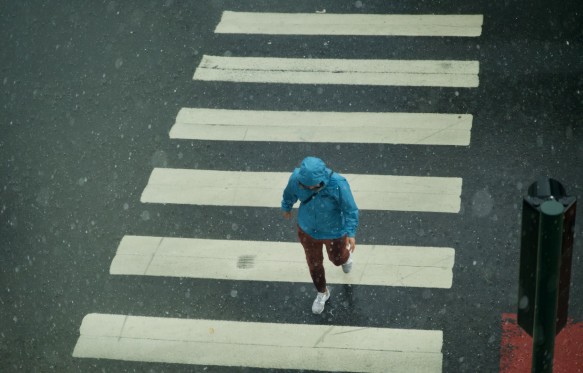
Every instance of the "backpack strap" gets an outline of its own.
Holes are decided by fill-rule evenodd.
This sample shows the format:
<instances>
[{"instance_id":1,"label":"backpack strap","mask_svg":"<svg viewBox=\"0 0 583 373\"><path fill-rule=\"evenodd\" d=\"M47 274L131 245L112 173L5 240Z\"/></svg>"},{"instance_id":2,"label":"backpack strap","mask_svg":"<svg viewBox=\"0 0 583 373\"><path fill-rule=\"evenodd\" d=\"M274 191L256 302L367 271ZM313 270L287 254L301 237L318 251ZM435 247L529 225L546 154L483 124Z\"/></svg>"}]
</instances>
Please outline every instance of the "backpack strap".
<instances>
[{"instance_id":1,"label":"backpack strap","mask_svg":"<svg viewBox=\"0 0 583 373\"><path fill-rule=\"evenodd\" d=\"M321 189L314 193L309 197L305 200L300 202L304 205L308 203L328 185L323 186ZM331 178L334 172L332 171L330 175L330 179Z\"/></svg>"},{"instance_id":2,"label":"backpack strap","mask_svg":"<svg viewBox=\"0 0 583 373\"><path fill-rule=\"evenodd\" d=\"M306 199L307 200L301 201L302 206L303 205L305 205L311 201L321 190L317 192L312 194L311 196Z\"/></svg>"}]
</instances>

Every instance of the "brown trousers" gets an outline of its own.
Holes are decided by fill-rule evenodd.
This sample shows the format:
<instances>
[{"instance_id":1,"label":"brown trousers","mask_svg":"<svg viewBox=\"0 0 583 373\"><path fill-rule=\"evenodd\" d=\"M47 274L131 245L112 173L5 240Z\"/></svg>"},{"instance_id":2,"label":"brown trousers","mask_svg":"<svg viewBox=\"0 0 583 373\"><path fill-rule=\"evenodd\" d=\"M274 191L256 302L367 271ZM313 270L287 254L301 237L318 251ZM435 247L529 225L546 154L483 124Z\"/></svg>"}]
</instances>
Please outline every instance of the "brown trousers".
<instances>
[{"instance_id":1,"label":"brown trousers","mask_svg":"<svg viewBox=\"0 0 583 373\"><path fill-rule=\"evenodd\" d=\"M347 262L349 258L349 250L346 249L347 241L347 237L345 236L335 239L329 239L319 240L312 237L306 233L298 226L298 237L304 249L307 262L313 282L317 290L322 293L326 291L326 285L325 272L323 264L323 256L322 249L325 244L327 253L329 259L334 265L339 266Z\"/></svg>"}]
</instances>

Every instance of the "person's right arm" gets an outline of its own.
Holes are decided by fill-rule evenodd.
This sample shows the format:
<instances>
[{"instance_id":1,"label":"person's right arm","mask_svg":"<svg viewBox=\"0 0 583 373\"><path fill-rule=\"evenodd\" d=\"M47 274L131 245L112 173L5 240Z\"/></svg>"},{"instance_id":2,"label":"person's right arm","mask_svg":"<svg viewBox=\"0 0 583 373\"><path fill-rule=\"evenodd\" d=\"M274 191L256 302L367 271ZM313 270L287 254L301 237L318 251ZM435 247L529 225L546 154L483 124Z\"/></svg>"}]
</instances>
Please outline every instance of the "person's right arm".
<instances>
[{"instance_id":1,"label":"person's right arm","mask_svg":"<svg viewBox=\"0 0 583 373\"><path fill-rule=\"evenodd\" d=\"M290 219L292 215L291 212L293 205L297 202L298 198L295 192L294 177L293 172L288 181L286 188L284 189L283 196L281 204L281 210L282 208L284 218Z\"/></svg>"}]
</instances>

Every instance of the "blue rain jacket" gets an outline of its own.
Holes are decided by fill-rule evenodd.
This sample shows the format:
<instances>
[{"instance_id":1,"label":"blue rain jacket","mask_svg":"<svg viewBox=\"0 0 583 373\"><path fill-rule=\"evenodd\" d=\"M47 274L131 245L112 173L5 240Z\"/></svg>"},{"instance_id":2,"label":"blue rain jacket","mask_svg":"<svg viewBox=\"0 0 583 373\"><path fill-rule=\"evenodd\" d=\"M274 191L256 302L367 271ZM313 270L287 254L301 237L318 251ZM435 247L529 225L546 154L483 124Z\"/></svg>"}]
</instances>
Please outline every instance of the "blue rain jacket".
<instances>
[{"instance_id":1,"label":"blue rain jacket","mask_svg":"<svg viewBox=\"0 0 583 373\"><path fill-rule=\"evenodd\" d=\"M303 231L316 239L334 239L344 236L355 237L358 224L358 209L351 192L350 187L346 179L340 175L331 171L320 158L308 157L303 160L300 168L296 168L292 174L284 191L281 206L282 210L288 212L298 200L301 202L305 201L316 192L318 193L307 203L300 203L298 215L298 224ZM301 187L300 183L306 186L313 186L323 183L322 187L317 190L312 190Z\"/></svg>"}]
</instances>

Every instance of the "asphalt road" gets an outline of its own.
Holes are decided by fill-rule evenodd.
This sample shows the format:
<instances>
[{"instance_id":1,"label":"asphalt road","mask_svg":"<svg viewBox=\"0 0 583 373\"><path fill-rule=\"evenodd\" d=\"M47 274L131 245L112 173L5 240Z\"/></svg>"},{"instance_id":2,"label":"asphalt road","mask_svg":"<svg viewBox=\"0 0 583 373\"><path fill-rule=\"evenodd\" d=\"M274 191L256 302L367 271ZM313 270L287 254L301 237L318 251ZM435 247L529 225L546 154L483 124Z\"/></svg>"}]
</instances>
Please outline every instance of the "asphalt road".
<instances>
[{"instance_id":1,"label":"asphalt road","mask_svg":"<svg viewBox=\"0 0 583 373\"><path fill-rule=\"evenodd\" d=\"M498 370L502 313L516 312L521 202L530 183L545 175L562 181L569 194L583 197L583 5L574 0L561 5L447 1L396 2L372 1L207 1L183 2L169 0L157 2L78 1L68 5L55 1L0 1L0 113L0 371L87 372L93 371L240 372L253 369L192 366L81 359L71 357L83 316L92 312L169 317L444 330L444 372L494 372ZM140 204L140 197L153 167L289 172L307 155L319 156L340 173L463 177L462 208L459 214L362 211L358 242L366 243L455 247L456 255L452 289L436 289L357 286L339 288L322 316L311 315L312 288L302 284L111 276L108 270L120 239L127 234L250 240L295 241L294 224L282 220L277 209ZM272 110L471 113L474 117L470 147L351 144L270 143L169 140L168 131L181 107L197 107ZM192 75L202 55L388 59L471 59L480 61L480 85L478 89L216 83L192 82ZM436 13L484 14L484 29L480 38L330 37L218 35L212 34L223 10L310 12L325 9L329 13ZM570 317L583 322L583 226L579 218L574 246Z\"/></svg>"}]
</instances>

